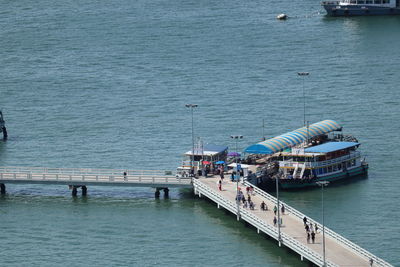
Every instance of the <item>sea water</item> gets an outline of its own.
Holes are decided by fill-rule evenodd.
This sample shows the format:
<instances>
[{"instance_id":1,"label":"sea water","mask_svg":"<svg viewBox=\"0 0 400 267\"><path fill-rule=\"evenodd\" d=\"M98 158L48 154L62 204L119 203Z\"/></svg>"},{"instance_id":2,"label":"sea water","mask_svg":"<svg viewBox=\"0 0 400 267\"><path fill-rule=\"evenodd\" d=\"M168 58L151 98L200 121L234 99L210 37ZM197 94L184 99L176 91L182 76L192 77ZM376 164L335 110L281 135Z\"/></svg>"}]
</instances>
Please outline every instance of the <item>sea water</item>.
<instances>
[{"instance_id":1,"label":"sea water","mask_svg":"<svg viewBox=\"0 0 400 267\"><path fill-rule=\"evenodd\" d=\"M327 226L394 265L400 265L398 254L400 235L398 202L399 174L399 76L398 69L400 38L400 17L327 18L318 1L238 1L120 0L108 2L91 0L59 2L40 0L36 1L5 1L0 4L0 107L4 114L10 139L0 143L0 166L36 166L174 170L181 162L183 153L191 148L191 114L184 104L193 103L200 105L194 111L194 133L205 142L226 145L233 151L236 145L229 136L239 134L245 137L237 143L240 151L262 139L262 120L266 120L264 135L269 138L303 126L303 88L305 93L306 120L312 123L327 119L336 120L348 134L355 134L371 167L368 178L344 185L330 186L325 191L325 221ZM7 195L0 198L1 266L209 266L306 266L299 256L277 246L276 242L261 235L204 199L195 198L190 190L172 189L169 199L155 199L153 188L88 187L88 198L72 198L67 186L16 185L7 184ZM321 222L321 190L281 193L283 200ZM274 17L283 12L289 15L288 21L279 21ZM302 71L311 72L304 80L296 74Z\"/></svg>"}]
</instances>

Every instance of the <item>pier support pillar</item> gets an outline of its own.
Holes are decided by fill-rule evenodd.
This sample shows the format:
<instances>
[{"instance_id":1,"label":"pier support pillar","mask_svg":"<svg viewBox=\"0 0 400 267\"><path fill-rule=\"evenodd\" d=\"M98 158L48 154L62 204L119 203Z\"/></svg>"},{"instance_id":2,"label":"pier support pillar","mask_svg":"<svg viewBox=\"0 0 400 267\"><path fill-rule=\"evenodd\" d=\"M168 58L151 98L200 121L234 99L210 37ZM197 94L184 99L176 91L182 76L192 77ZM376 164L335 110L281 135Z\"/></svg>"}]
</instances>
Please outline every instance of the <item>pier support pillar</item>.
<instances>
[{"instance_id":1,"label":"pier support pillar","mask_svg":"<svg viewBox=\"0 0 400 267\"><path fill-rule=\"evenodd\" d=\"M82 191L82 196L86 196L87 194L87 187L85 186L83 186L81 187Z\"/></svg>"},{"instance_id":2,"label":"pier support pillar","mask_svg":"<svg viewBox=\"0 0 400 267\"><path fill-rule=\"evenodd\" d=\"M169 197L169 189L167 188L165 188L163 189L164 193L164 197L167 198Z\"/></svg>"},{"instance_id":3,"label":"pier support pillar","mask_svg":"<svg viewBox=\"0 0 400 267\"><path fill-rule=\"evenodd\" d=\"M72 196L75 197L77 196L77 186L72 186Z\"/></svg>"},{"instance_id":4,"label":"pier support pillar","mask_svg":"<svg viewBox=\"0 0 400 267\"><path fill-rule=\"evenodd\" d=\"M155 198L159 198L160 196L160 188L156 188L155 194Z\"/></svg>"},{"instance_id":5,"label":"pier support pillar","mask_svg":"<svg viewBox=\"0 0 400 267\"><path fill-rule=\"evenodd\" d=\"M305 260L304 259L303 255L301 255L301 261Z\"/></svg>"},{"instance_id":6,"label":"pier support pillar","mask_svg":"<svg viewBox=\"0 0 400 267\"><path fill-rule=\"evenodd\" d=\"M5 126L2 127L3 136L3 140L5 140L9 137L8 136L7 130Z\"/></svg>"},{"instance_id":7,"label":"pier support pillar","mask_svg":"<svg viewBox=\"0 0 400 267\"><path fill-rule=\"evenodd\" d=\"M1 182L0 187L0 194L2 195L6 194L6 188L5 184L2 184Z\"/></svg>"}]
</instances>

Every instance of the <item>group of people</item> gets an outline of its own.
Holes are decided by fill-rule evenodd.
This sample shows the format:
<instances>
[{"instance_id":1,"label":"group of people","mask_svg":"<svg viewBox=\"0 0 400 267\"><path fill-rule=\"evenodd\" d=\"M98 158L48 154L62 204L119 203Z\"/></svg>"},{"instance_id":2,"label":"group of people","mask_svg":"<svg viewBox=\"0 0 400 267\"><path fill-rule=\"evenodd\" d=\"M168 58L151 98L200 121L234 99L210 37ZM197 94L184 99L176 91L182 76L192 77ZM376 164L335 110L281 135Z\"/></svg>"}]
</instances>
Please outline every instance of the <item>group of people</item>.
<instances>
[{"instance_id":1,"label":"group of people","mask_svg":"<svg viewBox=\"0 0 400 267\"><path fill-rule=\"evenodd\" d=\"M239 188L238 187L238 192L236 197L236 201L239 203L242 202L243 206L243 208L251 208L249 209L253 210L255 209L255 205L251 198L251 197L248 190L246 188L247 194L247 200L243 193L241 189Z\"/></svg>"},{"instance_id":2,"label":"group of people","mask_svg":"<svg viewBox=\"0 0 400 267\"><path fill-rule=\"evenodd\" d=\"M310 243L310 238L313 244L314 242L315 244L315 237L318 230L318 226L315 222L314 224L310 222L308 224L306 216L305 218L304 216L303 221L304 225L307 236L307 243Z\"/></svg>"}]
</instances>

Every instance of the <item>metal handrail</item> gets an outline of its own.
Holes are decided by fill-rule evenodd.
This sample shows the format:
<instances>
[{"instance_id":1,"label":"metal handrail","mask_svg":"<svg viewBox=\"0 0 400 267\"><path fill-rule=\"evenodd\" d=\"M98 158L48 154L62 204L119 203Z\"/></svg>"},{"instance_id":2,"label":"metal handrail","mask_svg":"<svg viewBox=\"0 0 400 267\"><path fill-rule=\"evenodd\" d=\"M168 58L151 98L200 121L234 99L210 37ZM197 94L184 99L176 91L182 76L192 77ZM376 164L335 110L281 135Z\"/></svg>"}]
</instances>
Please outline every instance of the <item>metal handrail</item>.
<instances>
[{"instance_id":1,"label":"metal handrail","mask_svg":"<svg viewBox=\"0 0 400 267\"><path fill-rule=\"evenodd\" d=\"M281 233L281 239L280 241L288 247L295 251L300 255L310 260L316 264L323 265L323 259L321 255L310 249L288 235L282 232ZM276 228L268 224L263 220L258 217L245 209L239 207L239 211L241 218L254 226L258 229L274 238L274 239L278 240L278 232ZM234 203L224 198L213 190L203 184L199 180L193 179L193 184L196 190L203 189L200 193L203 194L209 198L225 208L235 214L237 213L237 205ZM328 266L338 266L329 261L327 263Z\"/></svg>"},{"instance_id":2,"label":"metal handrail","mask_svg":"<svg viewBox=\"0 0 400 267\"><path fill-rule=\"evenodd\" d=\"M123 175L124 171L129 175L151 175L174 176L173 172L169 171L157 170L141 170L119 169L110 169L78 168L55 168L33 167L26 167L10 166L5 167L0 167L0 172L26 173L39 173L60 174L91 175ZM166 173L172 173L167 175Z\"/></svg>"},{"instance_id":3,"label":"metal handrail","mask_svg":"<svg viewBox=\"0 0 400 267\"><path fill-rule=\"evenodd\" d=\"M128 175L124 176L123 174L119 173L118 175L102 174L89 174L55 173L50 173L20 172L2 172L0 167L0 180L12 180L19 181L23 180L30 181L39 181L39 180L63 182L67 181L82 182L113 182L136 183L166 184L183 184L187 185L191 184L191 179L178 177L167 175Z\"/></svg>"},{"instance_id":4,"label":"metal handrail","mask_svg":"<svg viewBox=\"0 0 400 267\"><path fill-rule=\"evenodd\" d=\"M346 246L357 253L358 255L366 257L368 260L373 259L375 263L382 266L386 266L390 267L392 265L364 249L347 239L325 226L325 234L326 234L335 240ZM290 213L302 220L306 216L308 221L318 225L319 228L322 229L322 224L300 212L283 201L279 200L285 207L285 210ZM255 192L260 195L266 198L274 203L276 202L276 198L254 185L245 180L244 185L253 187Z\"/></svg>"}]
</instances>

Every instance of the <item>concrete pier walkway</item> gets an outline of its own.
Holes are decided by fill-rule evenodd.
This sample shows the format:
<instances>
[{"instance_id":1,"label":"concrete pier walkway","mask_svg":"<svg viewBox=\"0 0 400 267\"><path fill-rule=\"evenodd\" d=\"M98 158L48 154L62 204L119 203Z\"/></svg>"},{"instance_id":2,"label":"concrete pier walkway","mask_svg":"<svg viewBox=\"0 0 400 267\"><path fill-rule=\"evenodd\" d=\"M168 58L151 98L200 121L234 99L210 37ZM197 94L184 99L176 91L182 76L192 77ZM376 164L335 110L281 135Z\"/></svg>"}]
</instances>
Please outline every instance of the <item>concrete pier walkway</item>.
<instances>
[{"instance_id":1,"label":"concrete pier walkway","mask_svg":"<svg viewBox=\"0 0 400 267\"><path fill-rule=\"evenodd\" d=\"M255 205L255 209L244 208L240 202L239 211L239 217L255 227L258 232L262 231L278 241L280 245L288 247L299 254L301 259L305 258L319 266L323 266L322 225L284 203L285 209L285 213L280 215L282 219L281 234L281 240L278 240L278 231L273 222L274 216L274 208L276 205L276 198L258 188L253 186L255 194L250 196ZM372 266L391 266L390 264L370 253L326 227L325 228L326 258L326 266L370 266L370 259L374 260ZM232 182L225 178L222 184L222 192L218 188L218 182L221 178L213 176L207 178L203 177L194 180L193 184L195 189L195 193L201 196L205 196L216 202L218 207L222 206L237 215L236 188L236 182ZM315 243L307 242L307 236L303 221L303 217L307 217L308 221L318 225L318 233L316 234ZM239 186L247 199L246 187L252 185L246 182L243 184L239 183ZM267 205L268 211L261 210L260 205L264 201Z\"/></svg>"},{"instance_id":2,"label":"concrete pier walkway","mask_svg":"<svg viewBox=\"0 0 400 267\"><path fill-rule=\"evenodd\" d=\"M242 204L238 205L236 201L236 183L225 178L222 184L222 190L218 189L219 176L192 178L187 177L181 178L174 175L170 172L160 171L91 169L12 167L0 167L0 194L6 194L6 184L20 183L35 184L54 184L69 185L72 190L72 195L76 196L78 187L82 188L82 195L86 195L88 185L149 187L156 188L156 198L160 194L159 190L163 189L166 196L168 195L168 188L173 187L193 188L196 195L205 196L216 203L218 208L222 207L237 215L238 220L243 220L256 228L258 233L262 232L277 240L279 245L289 248L300 255L301 260L306 259L319 266L324 266L322 239L322 225L283 202L286 212L281 216L282 222L279 235L277 226L273 223L276 198L247 182L238 185L246 197L246 187L251 185L254 189L254 193L251 197L256 209L244 208ZM326 260L326 266L393 266L386 262L326 227L325 226ZM308 218L308 222L318 226L315 243L308 242L303 220L304 216ZM263 200L267 204L268 210L264 211L259 207ZM371 265L371 258L374 263Z\"/></svg>"}]
</instances>

